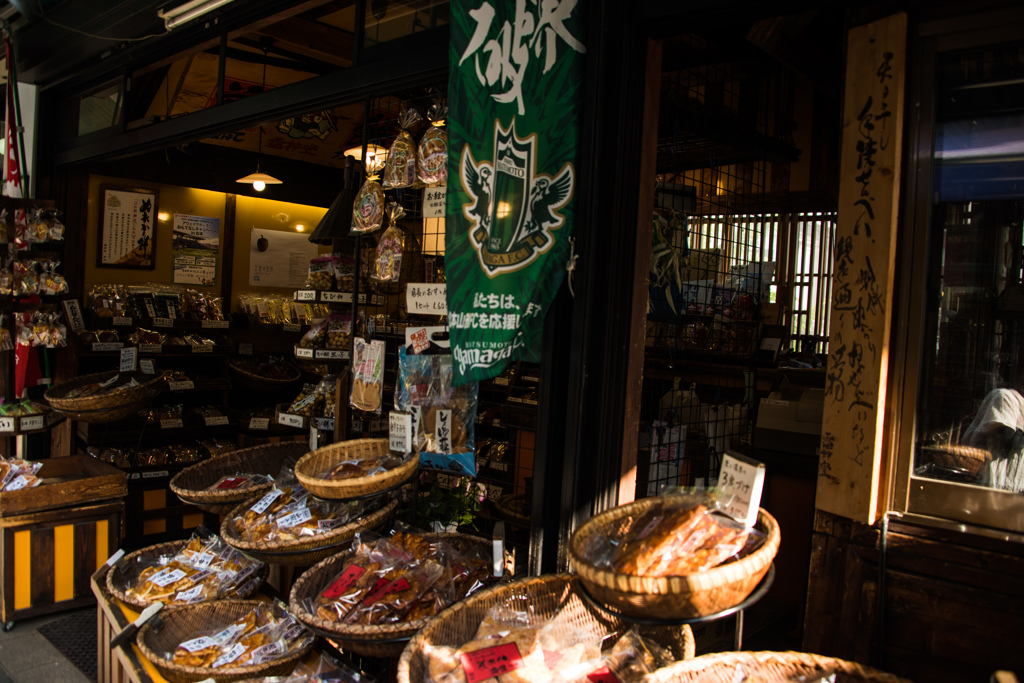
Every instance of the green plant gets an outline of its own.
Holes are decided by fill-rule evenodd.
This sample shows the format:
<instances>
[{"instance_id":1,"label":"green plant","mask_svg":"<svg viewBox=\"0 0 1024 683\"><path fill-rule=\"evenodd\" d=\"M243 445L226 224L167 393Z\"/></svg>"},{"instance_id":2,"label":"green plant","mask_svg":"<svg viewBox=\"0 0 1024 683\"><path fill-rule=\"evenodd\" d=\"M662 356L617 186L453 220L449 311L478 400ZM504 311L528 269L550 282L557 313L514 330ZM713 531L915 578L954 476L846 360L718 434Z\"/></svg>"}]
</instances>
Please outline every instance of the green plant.
<instances>
[{"instance_id":1,"label":"green plant","mask_svg":"<svg viewBox=\"0 0 1024 683\"><path fill-rule=\"evenodd\" d=\"M652 248L650 268L650 281L652 286L663 289L668 304L673 312L678 315L672 292L673 287L680 291L682 283L682 268L687 265L687 258L681 255L681 250L673 246L672 239L675 230L681 229L685 231L685 218L678 214L674 214L668 223L655 214L652 235ZM649 297L648 304L648 311L653 311L653 305Z\"/></svg>"},{"instance_id":2,"label":"green plant","mask_svg":"<svg viewBox=\"0 0 1024 683\"><path fill-rule=\"evenodd\" d=\"M421 472L419 489L404 517L408 523L421 528L430 529L436 521L441 527L446 528L453 524L459 527L477 529L477 515L485 498L485 490L471 478L463 476L457 479L434 472Z\"/></svg>"}]
</instances>

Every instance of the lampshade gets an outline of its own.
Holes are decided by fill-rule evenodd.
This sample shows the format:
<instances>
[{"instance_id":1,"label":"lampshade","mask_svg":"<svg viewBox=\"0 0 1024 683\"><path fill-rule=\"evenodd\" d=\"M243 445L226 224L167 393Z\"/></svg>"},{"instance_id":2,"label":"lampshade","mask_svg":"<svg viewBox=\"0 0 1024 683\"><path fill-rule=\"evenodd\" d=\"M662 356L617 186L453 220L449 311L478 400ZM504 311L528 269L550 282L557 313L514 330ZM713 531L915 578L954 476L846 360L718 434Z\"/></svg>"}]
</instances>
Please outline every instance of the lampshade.
<instances>
[{"instance_id":1,"label":"lampshade","mask_svg":"<svg viewBox=\"0 0 1024 683\"><path fill-rule=\"evenodd\" d=\"M387 153L387 149L377 144L367 144L366 153L367 159L364 165L368 173L375 173L381 170L384 166ZM348 149L344 151L345 156L350 156L358 161L362 161L362 146Z\"/></svg>"},{"instance_id":2,"label":"lampshade","mask_svg":"<svg viewBox=\"0 0 1024 683\"><path fill-rule=\"evenodd\" d=\"M239 179L235 182L253 184L257 182L261 182L265 185L270 184L282 184L282 181L267 174L257 171Z\"/></svg>"}]
</instances>

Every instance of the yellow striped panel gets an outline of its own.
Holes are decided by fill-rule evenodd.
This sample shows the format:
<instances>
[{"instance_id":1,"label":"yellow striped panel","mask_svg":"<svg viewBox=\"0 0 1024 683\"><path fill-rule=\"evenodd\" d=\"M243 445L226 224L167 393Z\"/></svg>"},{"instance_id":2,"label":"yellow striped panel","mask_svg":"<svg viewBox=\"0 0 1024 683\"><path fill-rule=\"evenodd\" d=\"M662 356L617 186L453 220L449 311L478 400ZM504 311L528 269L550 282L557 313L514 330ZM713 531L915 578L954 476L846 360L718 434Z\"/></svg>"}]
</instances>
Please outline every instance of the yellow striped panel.
<instances>
[{"instance_id":1,"label":"yellow striped panel","mask_svg":"<svg viewBox=\"0 0 1024 683\"><path fill-rule=\"evenodd\" d=\"M96 569L106 562L111 553L108 545L109 533L108 520L102 519L95 522L95 543L96 549L95 553Z\"/></svg>"},{"instance_id":2,"label":"yellow striped panel","mask_svg":"<svg viewBox=\"0 0 1024 683\"><path fill-rule=\"evenodd\" d=\"M166 519L154 519L150 520L144 520L142 530L144 535L150 535L164 533L166 532Z\"/></svg>"},{"instance_id":3,"label":"yellow striped panel","mask_svg":"<svg viewBox=\"0 0 1024 683\"><path fill-rule=\"evenodd\" d=\"M74 599L74 569L75 565L74 524L67 524L54 527L54 601L59 602Z\"/></svg>"},{"instance_id":4,"label":"yellow striped panel","mask_svg":"<svg viewBox=\"0 0 1024 683\"><path fill-rule=\"evenodd\" d=\"M190 529L201 525L204 521L202 512L198 513L195 513L182 516L182 529Z\"/></svg>"},{"instance_id":5,"label":"yellow striped panel","mask_svg":"<svg viewBox=\"0 0 1024 683\"><path fill-rule=\"evenodd\" d=\"M14 532L14 606L15 610L31 607L31 575L32 571L31 552L31 532L26 530Z\"/></svg>"},{"instance_id":6,"label":"yellow striped panel","mask_svg":"<svg viewBox=\"0 0 1024 683\"><path fill-rule=\"evenodd\" d=\"M147 511L152 510L161 509L167 507L166 498L166 491L162 489L143 491L143 510Z\"/></svg>"}]
</instances>

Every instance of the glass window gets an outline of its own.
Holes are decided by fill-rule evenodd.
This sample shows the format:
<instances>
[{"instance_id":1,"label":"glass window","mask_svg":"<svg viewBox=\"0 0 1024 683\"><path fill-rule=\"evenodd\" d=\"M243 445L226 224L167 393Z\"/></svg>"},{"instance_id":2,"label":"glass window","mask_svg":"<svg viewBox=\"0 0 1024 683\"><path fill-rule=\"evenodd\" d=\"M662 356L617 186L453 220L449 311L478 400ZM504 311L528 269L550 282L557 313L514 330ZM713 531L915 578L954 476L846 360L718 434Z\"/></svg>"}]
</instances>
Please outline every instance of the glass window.
<instances>
[{"instance_id":1,"label":"glass window","mask_svg":"<svg viewBox=\"0 0 1024 683\"><path fill-rule=\"evenodd\" d=\"M118 81L81 97L79 104L78 136L106 129L121 123L123 101L122 84Z\"/></svg>"}]
</instances>

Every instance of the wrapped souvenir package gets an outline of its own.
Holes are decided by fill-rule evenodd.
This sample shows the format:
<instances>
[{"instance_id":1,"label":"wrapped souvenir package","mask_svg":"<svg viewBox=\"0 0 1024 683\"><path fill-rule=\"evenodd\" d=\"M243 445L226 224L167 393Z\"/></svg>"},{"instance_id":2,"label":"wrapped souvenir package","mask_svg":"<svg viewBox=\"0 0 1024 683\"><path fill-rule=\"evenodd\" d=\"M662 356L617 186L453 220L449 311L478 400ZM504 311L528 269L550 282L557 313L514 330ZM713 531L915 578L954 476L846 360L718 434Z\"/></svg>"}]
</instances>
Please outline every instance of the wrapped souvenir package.
<instances>
[{"instance_id":1,"label":"wrapped souvenir package","mask_svg":"<svg viewBox=\"0 0 1024 683\"><path fill-rule=\"evenodd\" d=\"M43 463L31 462L18 458L7 459L0 456L0 491L8 492L37 486L42 483L42 478L36 476Z\"/></svg>"},{"instance_id":2,"label":"wrapped souvenir package","mask_svg":"<svg viewBox=\"0 0 1024 683\"><path fill-rule=\"evenodd\" d=\"M446 185L447 181L448 146L447 132L444 126L447 110L445 105L438 103L431 107L428 113L428 119L432 122L421 138L418 148L417 169L417 177L420 182L426 185Z\"/></svg>"},{"instance_id":3,"label":"wrapped souvenir package","mask_svg":"<svg viewBox=\"0 0 1024 683\"><path fill-rule=\"evenodd\" d=\"M385 202L384 191L380 184L375 176L370 176L366 180L357 194L354 202L351 232L355 234L371 232L380 228L383 223Z\"/></svg>"},{"instance_id":4,"label":"wrapped souvenir package","mask_svg":"<svg viewBox=\"0 0 1024 683\"><path fill-rule=\"evenodd\" d=\"M404 234L397 222L406 215L404 209L395 202L390 202L387 207L389 226L379 239L375 259L374 280L385 283L396 283L400 281L401 267L404 248Z\"/></svg>"},{"instance_id":5,"label":"wrapped souvenir package","mask_svg":"<svg viewBox=\"0 0 1024 683\"><path fill-rule=\"evenodd\" d=\"M409 131L423 119L415 109L405 109L399 115L398 122L400 129L398 136L388 151L385 166L383 183L385 188L394 189L412 187L417 179L417 146Z\"/></svg>"},{"instance_id":6,"label":"wrapped souvenir package","mask_svg":"<svg viewBox=\"0 0 1024 683\"><path fill-rule=\"evenodd\" d=\"M381 415L382 406L383 369L385 342L380 340L367 341L361 338L356 338L354 345L354 354L352 366L352 385L350 397L350 405L360 410Z\"/></svg>"}]
</instances>

